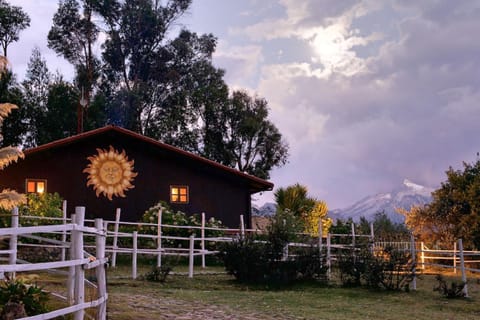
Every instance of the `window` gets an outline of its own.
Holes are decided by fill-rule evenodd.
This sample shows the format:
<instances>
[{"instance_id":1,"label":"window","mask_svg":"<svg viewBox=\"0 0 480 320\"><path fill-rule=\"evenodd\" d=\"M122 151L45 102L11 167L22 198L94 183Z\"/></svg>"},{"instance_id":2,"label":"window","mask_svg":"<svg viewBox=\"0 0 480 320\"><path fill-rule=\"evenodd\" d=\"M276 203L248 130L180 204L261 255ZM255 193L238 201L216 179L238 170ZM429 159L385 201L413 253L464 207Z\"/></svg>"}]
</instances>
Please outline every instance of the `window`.
<instances>
[{"instance_id":1,"label":"window","mask_svg":"<svg viewBox=\"0 0 480 320\"><path fill-rule=\"evenodd\" d=\"M47 180L43 179L26 179L26 193L36 193L41 194L45 192L46 192L47 186Z\"/></svg>"},{"instance_id":2,"label":"window","mask_svg":"<svg viewBox=\"0 0 480 320\"><path fill-rule=\"evenodd\" d=\"M189 202L189 193L188 186L171 186L170 189L170 202L172 203L176 203L185 204Z\"/></svg>"}]
</instances>

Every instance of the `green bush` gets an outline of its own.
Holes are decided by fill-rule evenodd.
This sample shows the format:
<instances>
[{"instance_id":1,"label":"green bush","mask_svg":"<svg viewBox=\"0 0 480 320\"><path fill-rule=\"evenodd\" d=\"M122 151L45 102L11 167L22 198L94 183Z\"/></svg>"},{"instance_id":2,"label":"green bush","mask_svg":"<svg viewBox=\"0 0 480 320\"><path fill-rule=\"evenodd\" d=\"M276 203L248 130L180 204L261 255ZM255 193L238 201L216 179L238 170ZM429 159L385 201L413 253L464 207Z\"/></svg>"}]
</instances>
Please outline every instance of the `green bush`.
<instances>
[{"instance_id":1,"label":"green bush","mask_svg":"<svg viewBox=\"0 0 480 320\"><path fill-rule=\"evenodd\" d=\"M47 293L35 285L28 285L20 280L6 280L0 286L0 307L4 308L8 304L14 303L23 305L24 308L28 316L36 315L48 312L46 305L49 297Z\"/></svg>"},{"instance_id":2,"label":"green bush","mask_svg":"<svg viewBox=\"0 0 480 320\"><path fill-rule=\"evenodd\" d=\"M187 226L201 227L201 217L199 214L189 215L180 211L174 211L163 201L161 201L154 206L148 209L144 214L142 218L142 222L156 224L158 220L158 213L161 208L162 210L162 225ZM187 238L194 234L196 238L201 236L201 230L194 228L184 228L162 227L162 236L174 236ZM188 241L176 240L168 239L163 242L165 247L188 247ZM212 217L206 220L205 226L209 228L225 228L220 221ZM139 229L139 231L145 234L157 235L157 226L146 226ZM218 230L205 230L205 237L216 237L223 236L225 232ZM152 247L156 247L156 242L153 240L144 240L143 245ZM213 249L211 242L206 242L210 249Z\"/></svg>"},{"instance_id":3,"label":"green bush","mask_svg":"<svg viewBox=\"0 0 480 320\"><path fill-rule=\"evenodd\" d=\"M436 287L435 286L433 290L438 292L444 296L444 297L452 299L453 298L461 298L465 297L465 293L464 290L466 283L464 282L459 283L453 282L452 281L449 287L442 275L436 275L436 279L438 283Z\"/></svg>"},{"instance_id":4,"label":"green bush","mask_svg":"<svg viewBox=\"0 0 480 320\"><path fill-rule=\"evenodd\" d=\"M361 249L338 255L337 265L341 281L344 286L359 286L363 285L375 289L398 290L409 290L409 285L413 279L413 270L415 266L412 262L411 254L403 250L399 250L389 247L373 252L366 247Z\"/></svg>"}]
</instances>

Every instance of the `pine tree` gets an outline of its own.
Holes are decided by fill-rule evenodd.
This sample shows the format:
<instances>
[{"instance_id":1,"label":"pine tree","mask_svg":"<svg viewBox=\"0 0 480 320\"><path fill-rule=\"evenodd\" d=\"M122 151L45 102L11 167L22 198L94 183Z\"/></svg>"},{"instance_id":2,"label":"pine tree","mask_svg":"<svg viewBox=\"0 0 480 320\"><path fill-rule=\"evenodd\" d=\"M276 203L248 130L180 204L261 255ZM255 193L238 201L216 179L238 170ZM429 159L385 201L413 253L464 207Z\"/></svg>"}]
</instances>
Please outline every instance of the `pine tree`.
<instances>
[{"instance_id":1,"label":"pine tree","mask_svg":"<svg viewBox=\"0 0 480 320\"><path fill-rule=\"evenodd\" d=\"M25 195L20 194L12 190L6 189L1 191L0 196L0 207L6 209L10 209L17 205L26 201ZM24 157L23 153L18 148L9 146L0 149L0 171L11 163L16 161L20 158ZM0 103L0 126L3 121L10 113L14 109L19 108L15 105L10 103ZM8 63L5 57L0 56L0 77L2 76L7 68ZM2 139L1 134L0 139Z\"/></svg>"}]
</instances>

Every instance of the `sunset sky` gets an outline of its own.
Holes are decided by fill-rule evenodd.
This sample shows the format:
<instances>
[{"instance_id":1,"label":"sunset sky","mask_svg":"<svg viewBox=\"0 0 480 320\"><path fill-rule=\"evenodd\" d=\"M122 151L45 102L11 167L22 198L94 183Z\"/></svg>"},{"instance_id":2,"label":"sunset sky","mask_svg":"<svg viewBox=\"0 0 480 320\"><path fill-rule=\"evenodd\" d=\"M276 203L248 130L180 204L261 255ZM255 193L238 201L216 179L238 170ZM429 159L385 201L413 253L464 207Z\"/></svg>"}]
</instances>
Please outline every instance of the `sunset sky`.
<instances>
[{"instance_id":1,"label":"sunset sky","mask_svg":"<svg viewBox=\"0 0 480 320\"><path fill-rule=\"evenodd\" d=\"M219 39L214 64L226 70L226 81L233 90L242 88L268 100L271 118L290 145L290 157L287 165L272 172L271 181L278 187L284 187L298 182L306 186L312 196L325 200L331 209L344 207L368 195L388 191L399 186L405 178L422 185L437 187L446 179L445 172L450 166L461 170L463 161L470 162L476 161L480 146L480 25L480 1L472 0L259 0L194 0L192 8L179 24L199 33L212 33ZM19 78L23 78L33 46L38 46L52 71L58 70L69 78L72 68L47 47L46 37L58 4L57 0L8 0L10 4L22 6L32 19L30 28L22 32L20 41L9 46L9 58ZM261 196L260 202L273 200L273 192Z\"/></svg>"}]
</instances>

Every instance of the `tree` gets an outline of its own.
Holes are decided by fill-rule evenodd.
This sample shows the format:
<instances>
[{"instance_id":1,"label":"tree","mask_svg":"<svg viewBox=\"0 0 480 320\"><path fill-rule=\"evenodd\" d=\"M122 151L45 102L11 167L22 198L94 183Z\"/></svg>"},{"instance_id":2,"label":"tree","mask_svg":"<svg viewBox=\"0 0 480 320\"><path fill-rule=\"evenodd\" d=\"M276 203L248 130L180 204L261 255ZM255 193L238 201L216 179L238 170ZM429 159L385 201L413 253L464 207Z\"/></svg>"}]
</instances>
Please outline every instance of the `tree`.
<instances>
[{"instance_id":1,"label":"tree","mask_svg":"<svg viewBox=\"0 0 480 320\"><path fill-rule=\"evenodd\" d=\"M59 2L59 7L53 18L53 25L48 34L48 46L60 55L61 55L75 67L76 73L76 81L86 105L82 105L79 100L77 107L77 111L79 119L77 131L83 131L83 123L84 115L89 105L96 80L99 74L98 66L99 62L93 51L93 47L98 39L99 28L92 22L96 1L83 0L83 10L80 14L80 3L76 0L63 0Z\"/></svg>"},{"instance_id":2,"label":"tree","mask_svg":"<svg viewBox=\"0 0 480 320\"><path fill-rule=\"evenodd\" d=\"M25 79L22 83L25 102L24 106L25 112L25 120L27 127L27 133L24 142L24 147L32 147L37 146L39 137L45 129L40 126L42 120L47 112L47 106L50 87L53 81L53 76L48 69L46 62L41 55L40 51L37 47L33 49L27 68ZM56 121L56 119L52 119L52 121Z\"/></svg>"},{"instance_id":3,"label":"tree","mask_svg":"<svg viewBox=\"0 0 480 320\"><path fill-rule=\"evenodd\" d=\"M26 201L25 196L18 193L12 190L7 189L1 191L0 196L0 208L6 209L10 209L17 205ZM13 162L18 160L19 158L23 158L23 153L19 149L14 147L8 146L0 149L0 170L4 168ZM10 113L14 109L19 108L15 105L10 103L0 103L0 126L3 121ZM5 73L7 69L7 62L6 57L0 56L0 78L2 78Z\"/></svg>"},{"instance_id":4,"label":"tree","mask_svg":"<svg viewBox=\"0 0 480 320\"><path fill-rule=\"evenodd\" d=\"M384 211L380 211L375 214L373 221L368 221L365 217L361 217L357 227L358 233L363 234L369 235L371 233L370 224L373 223L374 235L376 239L382 239L385 241L404 241L409 239L410 233L408 229L405 224L401 223L395 223L390 220L388 216Z\"/></svg>"},{"instance_id":5,"label":"tree","mask_svg":"<svg viewBox=\"0 0 480 320\"><path fill-rule=\"evenodd\" d=\"M327 217L328 208L325 202L308 196L306 187L297 183L297 184L284 188L280 188L275 191L274 195L277 206L277 210L276 214L282 214L289 213L298 220L302 224L304 232L314 235L318 235L318 228L320 219L321 219L323 228L322 231L325 235L327 233L332 224L332 219Z\"/></svg>"},{"instance_id":6,"label":"tree","mask_svg":"<svg viewBox=\"0 0 480 320\"><path fill-rule=\"evenodd\" d=\"M430 242L441 245L451 247L452 243L462 237L465 247L480 248L480 160L477 160L474 164L464 163L464 170L455 170L450 167L446 172L447 180L441 184L441 187L432 193L433 201L428 205L423 208L414 208L409 212L405 212L407 225L416 233L425 235L425 232L430 238Z\"/></svg>"},{"instance_id":7,"label":"tree","mask_svg":"<svg viewBox=\"0 0 480 320\"><path fill-rule=\"evenodd\" d=\"M17 146L23 144L23 139L26 133L27 129L25 118L25 108L12 108L4 117L0 123L1 131L3 134L1 141L1 146L5 147L11 145L15 145ZM11 70L6 69L1 72L0 83L0 103L10 103L17 106L23 106L23 95L21 89L16 80L14 75Z\"/></svg>"},{"instance_id":8,"label":"tree","mask_svg":"<svg viewBox=\"0 0 480 320\"><path fill-rule=\"evenodd\" d=\"M214 139L210 145L204 144L211 149L210 153L213 159L230 166L235 167L239 170L265 179L269 179L269 172L275 167L281 166L286 163L288 155L288 145L282 138L282 136L274 124L268 120L268 105L266 100L258 97L252 97L243 91L234 91L231 97L224 108L217 111L218 120L213 123L217 129L212 131L215 137L223 136L223 144Z\"/></svg>"},{"instance_id":9,"label":"tree","mask_svg":"<svg viewBox=\"0 0 480 320\"><path fill-rule=\"evenodd\" d=\"M316 201L316 203L312 209L308 214L303 217L305 228L305 232L313 236L317 236L319 232L319 222L322 221L322 234L325 235L327 234L333 222L331 218L327 217L328 212L328 208L326 202L322 201Z\"/></svg>"},{"instance_id":10,"label":"tree","mask_svg":"<svg viewBox=\"0 0 480 320\"><path fill-rule=\"evenodd\" d=\"M37 141L39 145L47 143L56 140L74 135L76 132L76 125L77 119L75 110L79 99L78 92L70 83L66 82L60 77L53 82L49 88L46 109L37 120L37 124L38 132Z\"/></svg>"},{"instance_id":11,"label":"tree","mask_svg":"<svg viewBox=\"0 0 480 320\"><path fill-rule=\"evenodd\" d=\"M7 49L9 45L13 42L18 41L19 37L19 33L30 25L30 18L20 7L14 6L9 5L5 0L0 0L0 42L3 52L3 56L7 58Z\"/></svg>"}]
</instances>

